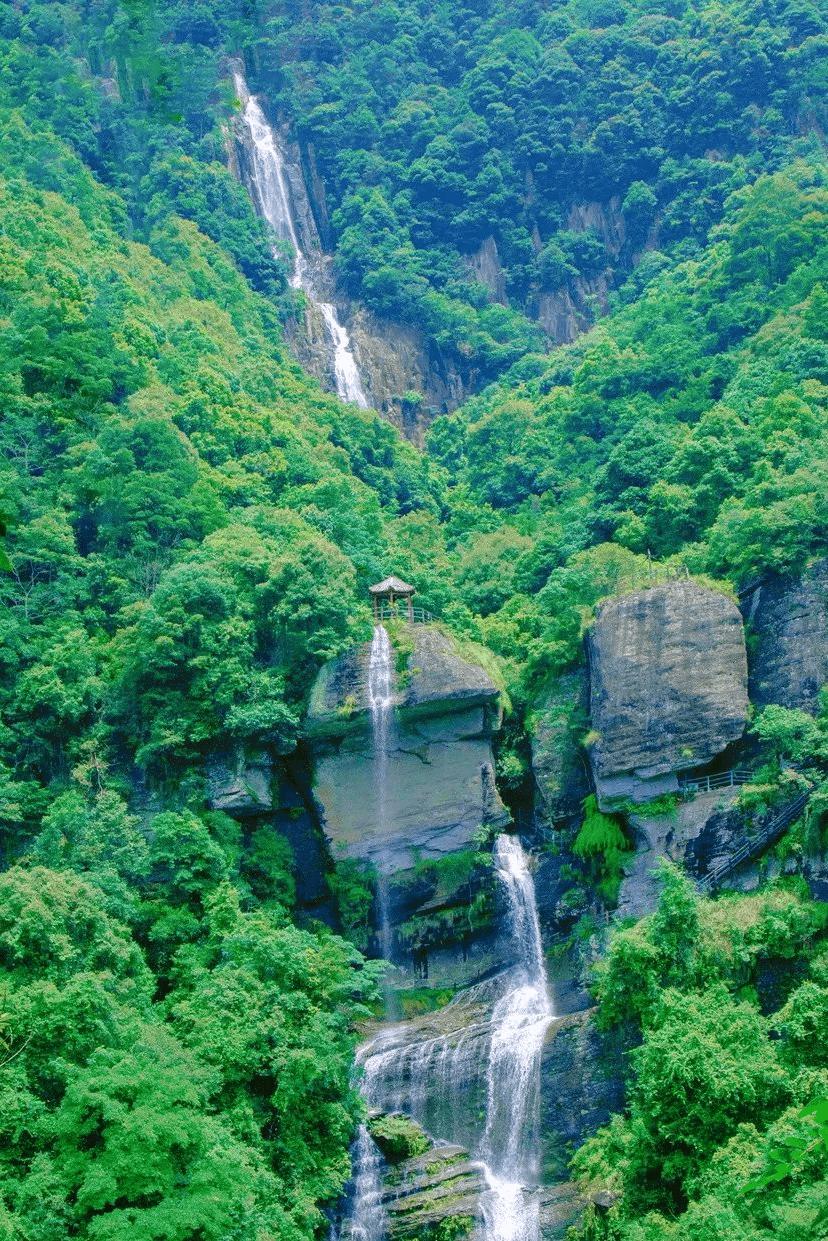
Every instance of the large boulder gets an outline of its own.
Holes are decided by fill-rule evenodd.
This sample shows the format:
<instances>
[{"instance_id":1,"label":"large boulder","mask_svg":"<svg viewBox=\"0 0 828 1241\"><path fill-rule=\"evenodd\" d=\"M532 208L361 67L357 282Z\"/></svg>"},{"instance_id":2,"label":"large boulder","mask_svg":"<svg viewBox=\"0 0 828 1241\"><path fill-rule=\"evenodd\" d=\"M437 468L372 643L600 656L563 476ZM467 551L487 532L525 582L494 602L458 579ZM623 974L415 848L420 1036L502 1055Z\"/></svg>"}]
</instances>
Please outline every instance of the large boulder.
<instances>
[{"instance_id":1,"label":"large boulder","mask_svg":"<svg viewBox=\"0 0 828 1241\"><path fill-rule=\"evenodd\" d=\"M207 800L210 808L224 811L236 817L258 814L273 808L274 765L272 757L263 750L247 755L240 749L213 752L208 758L206 766L207 782Z\"/></svg>"},{"instance_id":2,"label":"large boulder","mask_svg":"<svg viewBox=\"0 0 828 1241\"><path fill-rule=\"evenodd\" d=\"M602 606L589 636L592 734L590 756L600 807L611 810L625 800L645 801L677 788L676 772L705 765L743 734L747 716L747 664L742 618L735 604L721 593L689 581L664 584L610 600Z\"/></svg>"},{"instance_id":3,"label":"large boulder","mask_svg":"<svg viewBox=\"0 0 828 1241\"><path fill-rule=\"evenodd\" d=\"M397 677L393 716L382 754L377 754L367 691L370 644L353 650L322 669L313 690L305 727L315 758L315 797L335 862L349 857L374 864L381 873L389 874L412 867L417 859L437 859L470 846L481 825L503 826L510 819L495 789L491 737L500 724L499 690L482 667L464 658L445 635L428 626L409 626L402 634L407 665Z\"/></svg>"},{"instance_id":4,"label":"large boulder","mask_svg":"<svg viewBox=\"0 0 828 1241\"><path fill-rule=\"evenodd\" d=\"M828 560L821 560L806 570L800 578L772 576L754 589L748 599L746 613L755 635L750 674L750 699L758 706L774 703L811 712L816 710L818 689L828 681Z\"/></svg>"}]
</instances>

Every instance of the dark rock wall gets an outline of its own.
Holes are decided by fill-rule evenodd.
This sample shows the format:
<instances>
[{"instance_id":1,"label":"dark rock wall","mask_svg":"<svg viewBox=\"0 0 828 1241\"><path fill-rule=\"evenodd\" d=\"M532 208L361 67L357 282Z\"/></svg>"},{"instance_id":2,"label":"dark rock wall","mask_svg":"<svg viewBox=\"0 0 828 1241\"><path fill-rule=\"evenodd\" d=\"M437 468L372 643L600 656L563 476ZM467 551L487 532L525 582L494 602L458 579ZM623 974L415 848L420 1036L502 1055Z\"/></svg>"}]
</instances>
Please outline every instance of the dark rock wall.
<instances>
[{"instance_id":1,"label":"dark rock wall","mask_svg":"<svg viewBox=\"0 0 828 1241\"><path fill-rule=\"evenodd\" d=\"M828 681L828 560L821 560L806 570L800 578L773 576L754 589L745 601L745 615L752 631L749 686L751 700L757 707L774 703L811 712L816 711L818 690Z\"/></svg>"},{"instance_id":2,"label":"dark rock wall","mask_svg":"<svg viewBox=\"0 0 828 1241\"><path fill-rule=\"evenodd\" d=\"M544 1179L549 1182L564 1178L571 1153L617 1112L623 1110L625 1101L622 1043L616 1033L603 1034L595 1028L590 1010L557 1019L550 1025L545 1044L541 1069L541 1128L544 1144Z\"/></svg>"}]
</instances>

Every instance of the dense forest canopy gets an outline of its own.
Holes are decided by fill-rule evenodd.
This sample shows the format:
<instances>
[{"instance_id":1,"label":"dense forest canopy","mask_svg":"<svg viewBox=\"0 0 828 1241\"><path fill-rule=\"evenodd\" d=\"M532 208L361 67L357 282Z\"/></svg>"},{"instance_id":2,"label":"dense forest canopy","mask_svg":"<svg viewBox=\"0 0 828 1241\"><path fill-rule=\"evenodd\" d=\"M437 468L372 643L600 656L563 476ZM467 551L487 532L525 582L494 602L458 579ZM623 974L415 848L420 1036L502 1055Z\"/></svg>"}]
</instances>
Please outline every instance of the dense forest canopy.
<instances>
[{"instance_id":1,"label":"dense forest canopy","mask_svg":"<svg viewBox=\"0 0 828 1241\"><path fill-rule=\"evenodd\" d=\"M0 250L0 505L12 569L0 575L0 887L2 1013L0 1237L36 1241L73 1237L139 1241L293 1241L326 1234L325 1213L348 1177L347 1147L360 1104L347 1085L355 1025L375 995L375 968L326 926L294 925L291 857L278 841L205 807L205 759L219 745L295 752L309 686L321 664L370 632L366 587L392 570L417 585L422 604L502 657L514 707L501 772L520 780L523 724L556 676L582 660L582 630L598 598L678 571L738 586L769 570L794 571L828 549L828 186L825 152L827 8L818 2L690 4L675 0L449 4L148 3L143 0L21 1L0 9ZM665 943L656 922L620 935L598 988L610 1021L631 968L665 998L634 1015L638 1080L630 1117L586 1149L580 1169L597 1177L609 1159L628 1214L593 1228L627 1240L788 1237L825 1205L824 1165L814 1156L762 1211L730 1190L825 1078L826 970L818 914L795 894L722 931L674 886L664 900L675 943ZM302 312L266 229L227 167L227 132L238 110L226 66L241 54L252 86L314 151L331 211L328 238L344 289L378 314L415 324L478 385L463 409L434 421L422 454L377 417L323 394L285 351L282 328ZM708 1048L746 1048L713 1121L664 1114L673 1047L694 1027ZM776 1008L760 1012L745 961L758 951L807 958L810 974ZM541 298L568 295L597 323L579 341L552 350L536 318ZM493 236L503 266L509 305L496 304L463 260ZM578 222L576 206L595 202L624 224L617 243ZM767 727L783 751L803 741L793 720ZM760 1101L749 1134L737 1122L744 1098ZM807 745L824 760L825 715ZM671 1160L667 1190L651 1185L663 1158ZM765 1034L789 1031L779 1056Z\"/></svg>"}]
</instances>

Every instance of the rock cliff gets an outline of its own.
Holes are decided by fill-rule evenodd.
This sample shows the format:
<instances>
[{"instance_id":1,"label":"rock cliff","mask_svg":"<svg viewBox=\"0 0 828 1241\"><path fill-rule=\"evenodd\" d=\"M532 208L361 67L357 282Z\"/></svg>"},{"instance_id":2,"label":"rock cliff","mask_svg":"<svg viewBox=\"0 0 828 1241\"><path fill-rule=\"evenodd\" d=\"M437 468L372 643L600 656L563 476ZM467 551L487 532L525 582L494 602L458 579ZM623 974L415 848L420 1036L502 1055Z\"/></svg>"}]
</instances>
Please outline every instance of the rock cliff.
<instances>
[{"instance_id":1,"label":"rock cliff","mask_svg":"<svg viewBox=\"0 0 828 1241\"><path fill-rule=\"evenodd\" d=\"M610 809L627 799L641 802L677 788L676 771L705 765L743 733L747 715L747 665L742 619L736 606L722 594L690 582L672 582L611 600L601 608L589 638L591 723L595 738L589 752L601 809Z\"/></svg>"},{"instance_id":2,"label":"rock cliff","mask_svg":"<svg viewBox=\"0 0 828 1241\"><path fill-rule=\"evenodd\" d=\"M750 664L750 698L758 706L774 703L811 712L816 710L818 689L828 681L828 560L822 560L807 569L801 577L771 577L753 590L747 600L745 612L756 636Z\"/></svg>"},{"instance_id":3,"label":"rock cliff","mask_svg":"<svg viewBox=\"0 0 828 1241\"><path fill-rule=\"evenodd\" d=\"M402 685L395 695L394 727L389 735L383 808L379 811L373 736L366 688L370 648L367 644L322 669L313 691L305 727L315 754L315 795L334 860L353 858L372 863L385 875L414 866L415 859L434 859L468 848L481 824L502 825L510 819L495 789L491 743L492 732L499 726L498 691L484 669L460 657L447 637L427 625L405 629L410 648Z\"/></svg>"},{"instance_id":4,"label":"rock cliff","mask_svg":"<svg viewBox=\"0 0 828 1241\"><path fill-rule=\"evenodd\" d=\"M744 840L745 823L736 838L729 837L726 845L722 843L719 855L714 857L710 845L700 846L700 840L708 841L715 824L731 821L731 808L740 791L737 787L701 793L661 814L631 814L627 816L627 826L635 841L635 853L630 855L623 867L624 875L619 891L617 917L644 917L656 908L661 888L656 867L659 858L665 857L687 867L700 878L715 860L721 860Z\"/></svg>"},{"instance_id":5,"label":"rock cliff","mask_svg":"<svg viewBox=\"0 0 828 1241\"><path fill-rule=\"evenodd\" d=\"M573 1147L578 1147L601 1126L606 1124L613 1113L623 1110L625 1100L623 1047L620 1036L615 1032L604 1034L597 1030L592 1020L592 1009L555 1019L548 1029L541 1066L541 1130L544 1141L544 1180L553 1181L565 1175Z\"/></svg>"},{"instance_id":6,"label":"rock cliff","mask_svg":"<svg viewBox=\"0 0 828 1241\"><path fill-rule=\"evenodd\" d=\"M476 280L487 287L494 302L504 305L508 305L505 276L500 260L495 237L488 236L478 250L464 259L465 264Z\"/></svg>"}]
</instances>

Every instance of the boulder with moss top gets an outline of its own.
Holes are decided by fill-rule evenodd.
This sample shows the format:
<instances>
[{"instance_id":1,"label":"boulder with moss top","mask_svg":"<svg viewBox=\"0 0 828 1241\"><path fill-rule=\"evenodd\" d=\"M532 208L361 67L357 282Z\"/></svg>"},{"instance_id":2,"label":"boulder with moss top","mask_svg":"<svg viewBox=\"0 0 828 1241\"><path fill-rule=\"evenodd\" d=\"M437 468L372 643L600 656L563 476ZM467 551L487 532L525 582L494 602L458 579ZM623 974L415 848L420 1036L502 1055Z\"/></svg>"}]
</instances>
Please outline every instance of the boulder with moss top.
<instances>
[{"instance_id":1,"label":"boulder with moss top","mask_svg":"<svg viewBox=\"0 0 828 1241\"><path fill-rule=\"evenodd\" d=\"M510 819L495 788L491 740L500 723L500 694L493 678L473 657L493 659L487 652L475 651L470 658L444 634L431 626L402 626L396 637L399 656L392 723L386 739L385 778L380 789L367 689L370 644L354 649L322 668L314 687L304 729L313 749L316 800L334 860L352 858L372 864L383 874L412 868L416 859L438 859L469 846L482 825L503 826Z\"/></svg>"},{"instance_id":2,"label":"boulder with moss top","mask_svg":"<svg viewBox=\"0 0 828 1241\"><path fill-rule=\"evenodd\" d=\"M677 789L677 771L704 766L743 734L747 716L747 665L743 624L738 608L725 594L690 581L668 583L610 600L601 607L589 638L592 731L589 751L600 807L609 810L628 800L643 802Z\"/></svg>"}]
</instances>

